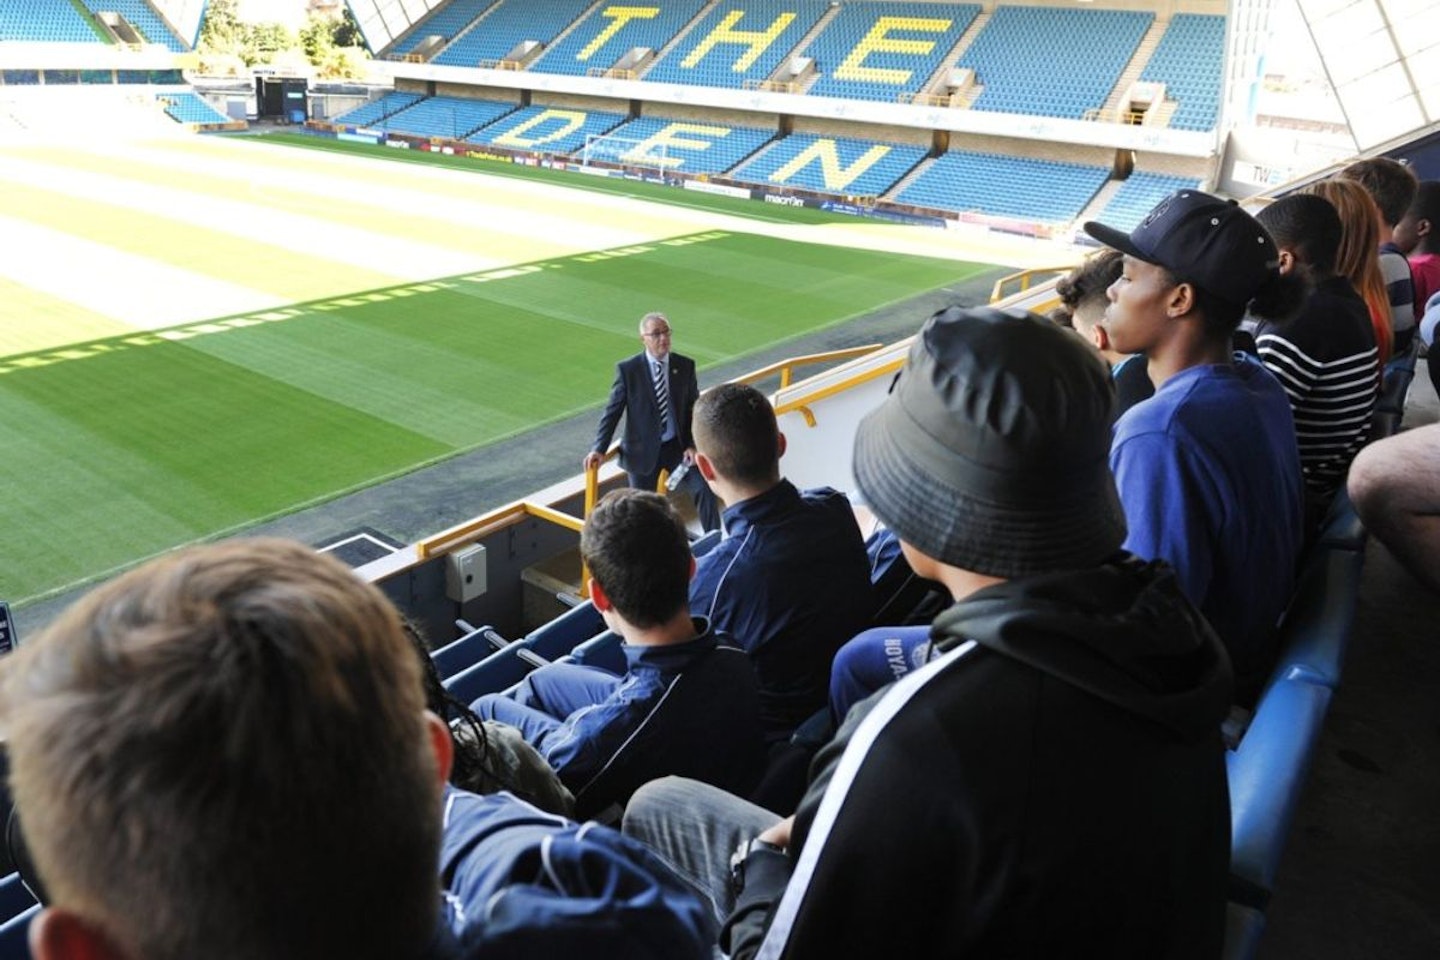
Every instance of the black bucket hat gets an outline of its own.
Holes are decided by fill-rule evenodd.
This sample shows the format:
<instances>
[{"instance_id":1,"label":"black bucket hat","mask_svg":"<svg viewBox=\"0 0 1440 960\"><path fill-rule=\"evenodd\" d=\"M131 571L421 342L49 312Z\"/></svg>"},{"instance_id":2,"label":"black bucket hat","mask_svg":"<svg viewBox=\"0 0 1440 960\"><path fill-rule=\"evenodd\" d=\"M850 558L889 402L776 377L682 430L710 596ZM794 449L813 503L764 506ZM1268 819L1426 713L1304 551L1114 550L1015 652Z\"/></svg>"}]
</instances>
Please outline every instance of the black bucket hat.
<instances>
[{"instance_id":1,"label":"black bucket hat","mask_svg":"<svg viewBox=\"0 0 1440 960\"><path fill-rule=\"evenodd\" d=\"M932 316L918 335L894 391L877 410L865 417L857 431L854 466L857 482L872 511L904 540L942 563L991 576L1014 577L1097 565L1121 546L1127 529L1108 462L1114 397L1109 375L1101 358L1071 332L1025 311L953 307Z\"/></svg>"}]
</instances>

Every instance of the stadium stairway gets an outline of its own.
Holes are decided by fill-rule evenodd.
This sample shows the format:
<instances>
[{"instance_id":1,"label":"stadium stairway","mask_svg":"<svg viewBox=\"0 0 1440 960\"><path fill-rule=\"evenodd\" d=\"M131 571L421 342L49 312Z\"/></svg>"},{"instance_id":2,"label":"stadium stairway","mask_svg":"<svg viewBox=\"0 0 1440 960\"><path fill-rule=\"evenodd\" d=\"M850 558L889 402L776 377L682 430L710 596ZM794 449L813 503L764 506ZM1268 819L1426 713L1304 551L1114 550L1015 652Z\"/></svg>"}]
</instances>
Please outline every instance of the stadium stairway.
<instances>
[{"instance_id":1,"label":"stadium stairway","mask_svg":"<svg viewBox=\"0 0 1440 960\"><path fill-rule=\"evenodd\" d=\"M1139 80L1142 72L1150 61L1162 37L1169 25L1169 21L1160 21L1157 17L1140 41L1133 55L1120 75L1101 109L1102 116L1115 117L1119 111L1122 100L1132 84Z\"/></svg>"}]
</instances>

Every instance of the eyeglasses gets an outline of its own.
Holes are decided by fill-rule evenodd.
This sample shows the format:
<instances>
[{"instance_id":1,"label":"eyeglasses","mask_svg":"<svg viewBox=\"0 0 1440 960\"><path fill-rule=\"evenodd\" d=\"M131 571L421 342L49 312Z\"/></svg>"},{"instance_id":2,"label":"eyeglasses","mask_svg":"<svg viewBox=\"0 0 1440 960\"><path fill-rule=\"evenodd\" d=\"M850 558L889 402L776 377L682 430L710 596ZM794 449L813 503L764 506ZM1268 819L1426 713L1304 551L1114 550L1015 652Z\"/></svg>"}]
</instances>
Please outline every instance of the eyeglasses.
<instances>
[{"instance_id":1,"label":"eyeglasses","mask_svg":"<svg viewBox=\"0 0 1440 960\"><path fill-rule=\"evenodd\" d=\"M671 330L667 329L654 331L648 333L642 334L642 337L649 339L652 338L669 338L671 335Z\"/></svg>"}]
</instances>

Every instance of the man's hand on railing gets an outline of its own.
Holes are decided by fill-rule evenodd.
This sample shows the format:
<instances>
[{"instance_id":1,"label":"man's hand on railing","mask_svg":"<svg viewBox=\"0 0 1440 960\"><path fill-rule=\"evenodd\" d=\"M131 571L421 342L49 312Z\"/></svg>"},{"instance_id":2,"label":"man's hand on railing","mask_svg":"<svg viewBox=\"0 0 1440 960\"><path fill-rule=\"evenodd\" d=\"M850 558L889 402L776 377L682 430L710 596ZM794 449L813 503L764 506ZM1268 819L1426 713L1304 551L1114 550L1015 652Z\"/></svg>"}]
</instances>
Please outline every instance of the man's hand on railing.
<instances>
[{"instance_id":1,"label":"man's hand on railing","mask_svg":"<svg viewBox=\"0 0 1440 960\"><path fill-rule=\"evenodd\" d=\"M586 455L583 461L583 469L588 471L597 469L603 462L603 454L592 451Z\"/></svg>"}]
</instances>

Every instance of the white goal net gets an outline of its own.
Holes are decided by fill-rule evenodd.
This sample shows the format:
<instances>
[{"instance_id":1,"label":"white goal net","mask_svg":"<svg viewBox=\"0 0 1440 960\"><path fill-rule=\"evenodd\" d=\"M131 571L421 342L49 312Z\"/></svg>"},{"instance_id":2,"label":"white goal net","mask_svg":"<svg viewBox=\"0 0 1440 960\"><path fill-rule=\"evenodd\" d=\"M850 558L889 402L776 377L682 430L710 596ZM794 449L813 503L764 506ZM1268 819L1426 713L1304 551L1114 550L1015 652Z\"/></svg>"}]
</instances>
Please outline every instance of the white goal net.
<instances>
[{"instance_id":1,"label":"white goal net","mask_svg":"<svg viewBox=\"0 0 1440 960\"><path fill-rule=\"evenodd\" d=\"M666 143L649 144L648 140L608 135L589 135L581 154L582 167L597 163L649 170L663 176L670 168Z\"/></svg>"}]
</instances>

